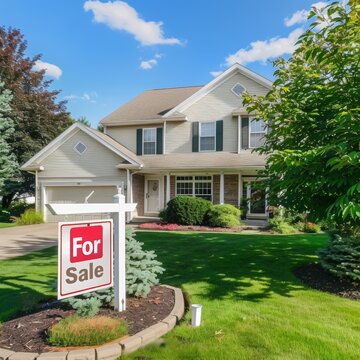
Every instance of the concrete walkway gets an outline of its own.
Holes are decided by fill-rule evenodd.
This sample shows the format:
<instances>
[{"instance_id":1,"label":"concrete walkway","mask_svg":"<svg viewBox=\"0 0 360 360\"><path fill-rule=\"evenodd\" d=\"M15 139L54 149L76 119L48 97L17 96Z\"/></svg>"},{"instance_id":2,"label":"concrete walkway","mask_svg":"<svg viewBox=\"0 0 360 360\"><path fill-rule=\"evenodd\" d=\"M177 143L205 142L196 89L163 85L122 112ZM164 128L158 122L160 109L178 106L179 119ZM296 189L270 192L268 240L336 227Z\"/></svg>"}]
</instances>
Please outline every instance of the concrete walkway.
<instances>
[{"instance_id":1,"label":"concrete walkway","mask_svg":"<svg viewBox=\"0 0 360 360\"><path fill-rule=\"evenodd\" d=\"M12 227L0 229L0 260L17 256L24 255L30 252L40 250L49 247L57 245L57 223L48 223L44 224Z\"/></svg>"}]
</instances>

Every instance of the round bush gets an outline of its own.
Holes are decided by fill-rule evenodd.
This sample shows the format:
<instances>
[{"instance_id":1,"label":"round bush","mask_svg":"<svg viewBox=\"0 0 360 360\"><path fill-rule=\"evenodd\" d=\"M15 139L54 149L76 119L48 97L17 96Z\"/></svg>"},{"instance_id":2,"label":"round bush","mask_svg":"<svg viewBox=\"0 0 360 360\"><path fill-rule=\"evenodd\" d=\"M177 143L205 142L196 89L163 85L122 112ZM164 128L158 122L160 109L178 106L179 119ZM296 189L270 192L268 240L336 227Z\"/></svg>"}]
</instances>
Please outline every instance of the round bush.
<instances>
[{"instance_id":1,"label":"round bush","mask_svg":"<svg viewBox=\"0 0 360 360\"><path fill-rule=\"evenodd\" d=\"M205 216L211 206L210 202L206 200L194 197L184 196L177 196L169 201L165 210L161 212L162 220L163 220L169 223L174 223L182 225L202 225L204 221Z\"/></svg>"},{"instance_id":2,"label":"round bush","mask_svg":"<svg viewBox=\"0 0 360 360\"><path fill-rule=\"evenodd\" d=\"M219 205L213 205L209 210L206 215L206 221L209 226L216 227L235 227L241 225L240 218L241 211L233 205L227 204L221 204Z\"/></svg>"}]
</instances>

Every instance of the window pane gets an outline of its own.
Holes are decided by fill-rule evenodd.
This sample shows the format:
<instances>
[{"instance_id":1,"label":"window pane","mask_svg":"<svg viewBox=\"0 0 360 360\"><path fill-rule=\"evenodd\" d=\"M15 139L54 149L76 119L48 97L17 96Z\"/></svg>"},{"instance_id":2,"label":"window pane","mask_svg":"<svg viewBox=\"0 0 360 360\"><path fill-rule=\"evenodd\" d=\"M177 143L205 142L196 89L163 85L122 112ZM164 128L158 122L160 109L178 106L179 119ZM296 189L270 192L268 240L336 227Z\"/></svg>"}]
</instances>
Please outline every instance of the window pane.
<instances>
[{"instance_id":1,"label":"window pane","mask_svg":"<svg viewBox=\"0 0 360 360\"><path fill-rule=\"evenodd\" d=\"M201 128L200 135L201 137L208 136L215 136L216 128L216 123L214 122L210 122L206 123L201 123Z\"/></svg>"},{"instance_id":2,"label":"window pane","mask_svg":"<svg viewBox=\"0 0 360 360\"><path fill-rule=\"evenodd\" d=\"M199 183L195 183L195 196L209 200L211 200L212 190L212 183L210 182L197 182Z\"/></svg>"},{"instance_id":3,"label":"window pane","mask_svg":"<svg viewBox=\"0 0 360 360\"><path fill-rule=\"evenodd\" d=\"M263 145L265 141L265 134L261 133L256 133L254 134L250 134L250 147L255 148Z\"/></svg>"},{"instance_id":4,"label":"window pane","mask_svg":"<svg viewBox=\"0 0 360 360\"><path fill-rule=\"evenodd\" d=\"M207 181L211 180L211 176L195 176L195 180L202 181L202 180Z\"/></svg>"},{"instance_id":5,"label":"window pane","mask_svg":"<svg viewBox=\"0 0 360 360\"><path fill-rule=\"evenodd\" d=\"M200 150L202 151L211 150L215 150L215 137L201 137L200 140Z\"/></svg>"},{"instance_id":6,"label":"window pane","mask_svg":"<svg viewBox=\"0 0 360 360\"><path fill-rule=\"evenodd\" d=\"M265 132L265 126L264 121L259 119L260 120L252 119L250 125L250 131L253 132Z\"/></svg>"},{"instance_id":7,"label":"window pane","mask_svg":"<svg viewBox=\"0 0 360 360\"><path fill-rule=\"evenodd\" d=\"M144 154L156 154L156 143L154 142L144 142Z\"/></svg>"},{"instance_id":8,"label":"window pane","mask_svg":"<svg viewBox=\"0 0 360 360\"><path fill-rule=\"evenodd\" d=\"M144 142L155 142L156 140L156 129L152 128L150 129L144 129Z\"/></svg>"},{"instance_id":9,"label":"window pane","mask_svg":"<svg viewBox=\"0 0 360 360\"><path fill-rule=\"evenodd\" d=\"M192 196L193 188L193 183L191 182L177 182L177 195L188 195Z\"/></svg>"}]
</instances>

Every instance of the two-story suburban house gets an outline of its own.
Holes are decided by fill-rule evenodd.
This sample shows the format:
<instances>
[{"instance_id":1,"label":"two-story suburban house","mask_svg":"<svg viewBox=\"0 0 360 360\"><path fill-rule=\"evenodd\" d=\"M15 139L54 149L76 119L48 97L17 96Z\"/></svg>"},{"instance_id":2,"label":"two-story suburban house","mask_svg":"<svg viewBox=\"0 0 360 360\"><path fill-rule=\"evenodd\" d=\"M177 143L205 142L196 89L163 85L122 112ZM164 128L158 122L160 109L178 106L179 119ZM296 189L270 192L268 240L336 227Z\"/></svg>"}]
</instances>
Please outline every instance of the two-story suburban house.
<instances>
[{"instance_id":1,"label":"two-story suburban house","mask_svg":"<svg viewBox=\"0 0 360 360\"><path fill-rule=\"evenodd\" d=\"M258 170L265 166L265 157L251 151L262 143L265 130L262 121L255 121L253 116L244 109L242 102L242 92L246 90L250 94L265 95L273 83L239 64L235 64L206 85L174 88L156 89L145 91L101 120L104 129L103 133L78 123L74 124L23 165L20 169L34 173L36 180L36 208L44 213L45 221L77 220L107 217L107 214L80 216L54 216L45 208L47 203L113 202L113 197L120 187L129 202L137 202L137 210L131 217L156 216L170 199L178 195L185 195L204 198L216 203L228 203L239 207L242 196L250 199L248 206L248 217L266 217L266 201L264 193L253 186Z\"/></svg>"}]
</instances>

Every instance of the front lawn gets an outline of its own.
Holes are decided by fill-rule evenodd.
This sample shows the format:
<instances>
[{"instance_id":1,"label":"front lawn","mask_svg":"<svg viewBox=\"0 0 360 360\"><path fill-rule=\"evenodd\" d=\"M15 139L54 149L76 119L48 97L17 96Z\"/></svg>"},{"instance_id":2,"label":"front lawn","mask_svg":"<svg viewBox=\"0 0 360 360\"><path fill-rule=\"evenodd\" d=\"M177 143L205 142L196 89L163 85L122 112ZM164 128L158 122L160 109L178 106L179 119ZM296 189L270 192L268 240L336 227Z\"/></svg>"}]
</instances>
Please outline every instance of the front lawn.
<instances>
[{"instance_id":1,"label":"front lawn","mask_svg":"<svg viewBox=\"0 0 360 360\"><path fill-rule=\"evenodd\" d=\"M0 223L0 229L3 228L12 227L17 225L15 223L1 222Z\"/></svg>"},{"instance_id":2,"label":"front lawn","mask_svg":"<svg viewBox=\"0 0 360 360\"><path fill-rule=\"evenodd\" d=\"M360 354L360 302L341 298L307 288L294 277L291 270L298 265L316 260L315 251L327 243L327 236L323 234L271 235L250 235L246 234L139 232L137 238L145 243L145 248L155 250L167 271L162 275L161 282L182 287L188 294L191 302L203 304L203 326L195 329L189 326L190 313L181 324L165 337L165 346L151 345L128 356L129 359L336 359L358 359ZM34 302L53 294L51 288L56 278L56 248L51 248L19 258L0 262L0 322L23 307L30 307Z\"/></svg>"}]
</instances>

